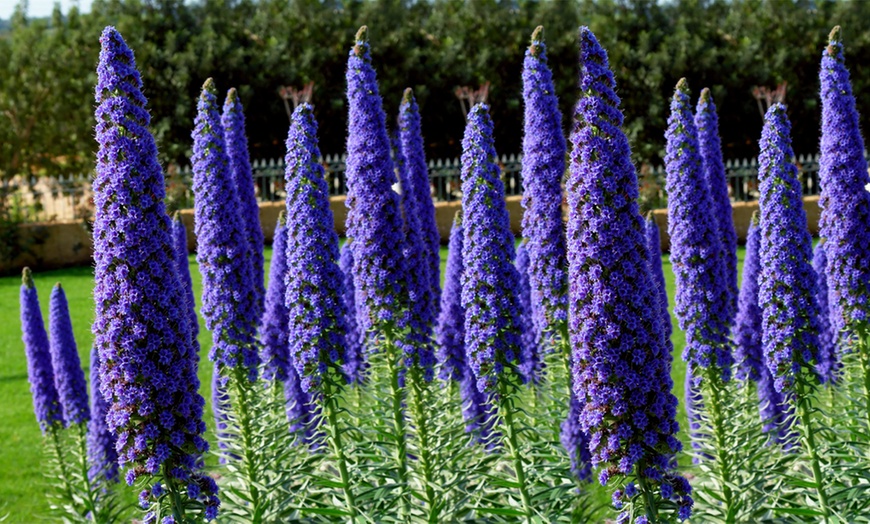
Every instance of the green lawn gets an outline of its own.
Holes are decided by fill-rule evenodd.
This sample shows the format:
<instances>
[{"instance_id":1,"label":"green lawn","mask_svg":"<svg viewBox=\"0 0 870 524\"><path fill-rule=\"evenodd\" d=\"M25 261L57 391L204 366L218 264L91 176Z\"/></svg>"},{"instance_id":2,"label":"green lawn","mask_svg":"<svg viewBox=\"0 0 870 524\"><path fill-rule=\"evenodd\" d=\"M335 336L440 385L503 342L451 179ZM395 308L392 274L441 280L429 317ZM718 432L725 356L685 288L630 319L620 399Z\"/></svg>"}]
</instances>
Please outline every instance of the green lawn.
<instances>
[{"instance_id":1,"label":"green lawn","mask_svg":"<svg viewBox=\"0 0 870 524\"><path fill-rule=\"evenodd\" d=\"M33 414L18 315L18 302L20 277L0 277L0 380L0 521L5 513L10 515L6 522L25 523L33 522L36 515L44 514L45 505L43 477L40 466L41 454L41 436ZM83 366L87 369L92 338L90 327L95 312L92 297L93 269L89 267L40 272L34 275L46 322L49 292L54 283L61 282L66 291ZM685 365L680 357L685 338L674 321L673 341L675 348L673 371L676 395L682 401L683 380ZM208 403L206 421L211 426L210 403L210 388L211 366L204 363L200 369L202 393ZM666 255L662 260L672 307L674 292L674 277ZM192 255L189 264L197 298L201 292L201 278ZM200 318L200 344L204 349L210 346L210 335ZM685 413L681 402L679 415L681 427L686 428ZM447 250L442 248L442 279ZM738 250L739 267L742 267L744 250ZM266 248L267 265L271 257L271 248ZM684 433L682 440L686 443L687 439Z\"/></svg>"}]
</instances>

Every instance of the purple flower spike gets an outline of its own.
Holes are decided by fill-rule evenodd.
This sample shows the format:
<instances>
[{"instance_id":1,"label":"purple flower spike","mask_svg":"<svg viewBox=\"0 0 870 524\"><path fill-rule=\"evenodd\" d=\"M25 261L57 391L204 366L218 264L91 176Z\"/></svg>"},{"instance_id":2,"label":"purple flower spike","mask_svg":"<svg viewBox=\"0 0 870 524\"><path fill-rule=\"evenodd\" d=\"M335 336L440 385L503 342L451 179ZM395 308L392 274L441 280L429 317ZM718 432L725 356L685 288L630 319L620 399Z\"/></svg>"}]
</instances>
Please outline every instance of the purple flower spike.
<instances>
[{"instance_id":1,"label":"purple flower spike","mask_svg":"<svg viewBox=\"0 0 870 524\"><path fill-rule=\"evenodd\" d=\"M808 230L790 137L790 125L783 104L775 104L768 109L760 143L759 168L760 245L759 304L762 309L762 345L767 366L773 376L775 389L780 393L792 391L796 377L802 366L811 366L818 361L819 331L816 276L812 266L812 239Z\"/></svg>"},{"instance_id":2,"label":"purple flower spike","mask_svg":"<svg viewBox=\"0 0 870 524\"><path fill-rule=\"evenodd\" d=\"M86 380L82 369L74 336L67 300L62 287L59 283L54 286L50 296L50 350L55 382L66 426L85 423L90 419L89 403Z\"/></svg>"},{"instance_id":3,"label":"purple flower spike","mask_svg":"<svg viewBox=\"0 0 870 524\"><path fill-rule=\"evenodd\" d=\"M464 238L463 242L462 305L465 310L465 345L468 364L477 380L477 386L481 392L494 393L498 379L506 367L510 369L518 366L522 344L519 302L519 274L513 263L515 257L514 238L510 229L508 212L505 204L503 183L500 179L492 135L493 125L486 104L477 104L470 110L463 140L462 171L463 214Z\"/></svg>"},{"instance_id":4,"label":"purple flower spike","mask_svg":"<svg viewBox=\"0 0 870 524\"><path fill-rule=\"evenodd\" d=\"M683 355L685 361L694 363L694 369L716 366L725 382L729 380L733 361L729 339L729 298L722 262L718 224L711 212L713 205L703 167L696 127L691 113L689 88L684 78L677 85L671 104L671 114L668 120L666 165L667 175L666 187L668 196L669 233L671 241L671 261L676 278L677 290L674 309L681 328L686 333L686 343Z\"/></svg>"},{"instance_id":5,"label":"purple flower spike","mask_svg":"<svg viewBox=\"0 0 870 524\"><path fill-rule=\"evenodd\" d=\"M91 406L90 404L91 418L88 424L87 447L88 461L90 465L88 476L92 482L103 480L110 482L119 482L119 477L116 444L116 438L109 430L106 424L106 415L108 411L108 404L100 391L100 364L98 351L93 347L90 356L90 374L91 388L90 392Z\"/></svg>"},{"instance_id":6,"label":"purple flower spike","mask_svg":"<svg viewBox=\"0 0 870 524\"><path fill-rule=\"evenodd\" d=\"M30 383L35 415L43 434L53 425L63 423L63 416L58 393L56 389L49 342L41 314L37 292L30 268L24 268L22 275L22 285L20 291L20 311L23 339L28 366L28 378Z\"/></svg>"},{"instance_id":7,"label":"purple flower spike","mask_svg":"<svg viewBox=\"0 0 870 524\"><path fill-rule=\"evenodd\" d=\"M737 361L737 378L744 381L749 380L756 382L760 381L766 370L762 348L761 336L762 314L758 299L759 294L758 281L758 276L760 272L760 258L761 233L758 227L757 211L751 220L746 239L746 250L744 258L742 286L739 293L738 308L734 330L735 348L735 357Z\"/></svg>"},{"instance_id":8,"label":"purple flower spike","mask_svg":"<svg viewBox=\"0 0 870 524\"><path fill-rule=\"evenodd\" d=\"M720 255L722 260L726 288L728 295L728 319L730 327L737 310L738 289L737 284L737 237L733 222L733 217L721 147L717 111L709 88L704 88L701 92L694 119L698 135L698 141L706 180L713 207L711 209L716 221L721 247Z\"/></svg>"},{"instance_id":9,"label":"purple flower spike","mask_svg":"<svg viewBox=\"0 0 870 524\"><path fill-rule=\"evenodd\" d=\"M264 363L263 378L269 381L275 380L281 382L288 380L288 371L291 366L289 354L288 319L289 312L285 304L287 261L286 247L287 243L286 215L283 210L279 216L273 238L273 248L263 321L261 332L261 339L263 344L262 359Z\"/></svg>"},{"instance_id":10,"label":"purple flower spike","mask_svg":"<svg viewBox=\"0 0 870 524\"><path fill-rule=\"evenodd\" d=\"M173 245L175 252L177 269L185 295L188 315L190 332L192 339L192 344L198 356L199 350L199 344L198 340L199 328L199 321L195 307L195 298L193 290L188 258L187 235L186 229L182 220L180 212L176 211L172 221L172 229Z\"/></svg>"},{"instance_id":11,"label":"purple flower spike","mask_svg":"<svg viewBox=\"0 0 870 524\"><path fill-rule=\"evenodd\" d=\"M826 274L827 260L825 244L821 243L815 247L813 255L813 267L816 274L817 290L816 298L819 309L819 360L816 369L822 382L829 383L836 382L840 366L837 345L837 334L834 330L831 320L832 314L828 298L829 293Z\"/></svg>"},{"instance_id":12,"label":"purple flower spike","mask_svg":"<svg viewBox=\"0 0 870 524\"><path fill-rule=\"evenodd\" d=\"M405 353L405 367L409 368L419 362L425 382L431 381L434 376L434 365L435 361L432 337L432 331L435 318L435 311L432 307L430 276L427 270L419 271L406 271L406 279L408 306L407 317L409 332L399 343ZM404 220L404 243L402 249L406 268L417 267L423 261L428 262L428 241L424 239L419 218L419 211L409 174L409 167L402 146L402 141L397 139L394 143L400 184L403 189L401 200Z\"/></svg>"},{"instance_id":13,"label":"purple flower spike","mask_svg":"<svg viewBox=\"0 0 870 524\"><path fill-rule=\"evenodd\" d=\"M658 294L658 308L660 317L662 333L669 355L673 350L673 346L670 340L672 333L671 317L669 311L669 302L667 294L667 288L661 260L661 242L659 229L650 212L647 216L645 222L645 229L646 243L649 259L649 265L653 282Z\"/></svg>"},{"instance_id":14,"label":"purple flower spike","mask_svg":"<svg viewBox=\"0 0 870 524\"><path fill-rule=\"evenodd\" d=\"M344 285L344 300L347 330L345 338L346 342L344 371L350 382L360 384L364 383L367 366L364 350L364 334L360 332L355 297L355 291L353 275L353 251L349 243L345 243L340 250L340 257L339 264L342 272Z\"/></svg>"},{"instance_id":15,"label":"purple flower spike","mask_svg":"<svg viewBox=\"0 0 870 524\"><path fill-rule=\"evenodd\" d=\"M517 248L515 265L519 276L518 296L520 311L519 319L521 332L521 344L519 369L523 376L525 382L537 383L543 370L543 364L533 319L532 292L530 284L531 277L530 272L530 252L525 242Z\"/></svg>"},{"instance_id":16,"label":"purple flower spike","mask_svg":"<svg viewBox=\"0 0 870 524\"><path fill-rule=\"evenodd\" d=\"M462 213L461 208L455 215L449 238L448 255L445 271L444 289L442 294L438 322L436 330L436 339L438 346L438 359L440 366L439 377L443 380L463 381L467 367L464 342L464 323L465 311L462 305L461 292L461 281L463 270L463 243L464 231L462 223Z\"/></svg>"},{"instance_id":17,"label":"purple flower spike","mask_svg":"<svg viewBox=\"0 0 870 524\"><path fill-rule=\"evenodd\" d=\"M546 345L545 336L567 322L567 291L566 252L562 214L562 196L561 183L565 170L566 141L562 131L561 116L550 70L548 66L542 26L532 33L531 44L526 51L523 68L523 93L525 108L522 171L524 190L522 205L525 209L522 226L529 253L529 279L531 286L531 305L535 331L541 344Z\"/></svg>"},{"instance_id":18,"label":"purple flower spike","mask_svg":"<svg viewBox=\"0 0 870 524\"><path fill-rule=\"evenodd\" d=\"M561 425L560 430L560 442L567 452L571 463L571 471L580 481L590 481L592 468L587 435L581 425L580 420L583 410L583 405L576 396L571 390L568 415Z\"/></svg>"},{"instance_id":19,"label":"purple flower spike","mask_svg":"<svg viewBox=\"0 0 870 524\"><path fill-rule=\"evenodd\" d=\"M395 313L403 310L402 298L404 294L405 268L401 247L404 243L399 195L391 188L396 181L382 103L378 90L376 75L372 65L366 34L367 29L364 25L356 35L356 42L349 54L346 76L349 111L349 127L347 145L347 235L352 241L355 286L361 331L367 336L379 334L405 320L397 317Z\"/></svg>"},{"instance_id":20,"label":"purple flower spike","mask_svg":"<svg viewBox=\"0 0 870 524\"><path fill-rule=\"evenodd\" d=\"M264 260L263 256L264 238L260 223L259 207L256 198L254 181L250 163L248 145L245 129L244 111L236 89L232 88L228 92L223 108L221 119L229 164L238 200L240 213L245 234L248 244L254 290L256 296L254 317L259 319L263 311L265 294L264 283Z\"/></svg>"},{"instance_id":21,"label":"purple flower spike","mask_svg":"<svg viewBox=\"0 0 870 524\"><path fill-rule=\"evenodd\" d=\"M580 428L588 433L591 465L603 468L598 478L603 485L616 476L643 477L653 497L663 486L671 486L680 505L691 506L690 488L684 478L673 472L671 462L681 446L676 436L680 428L676 420L677 399L672 395L671 360L662 333L659 296L650 271L644 224L637 205L637 179L627 139L621 129L623 118L606 53L588 27L580 29L580 98L575 109L571 159L567 187L569 214L567 233L569 284L569 330L573 352L573 391L583 406L580 416Z\"/></svg>"},{"instance_id":22,"label":"purple flower spike","mask_svg":"<svg viewBox=\"0 0 870 524\"><path fill-rule=\"evenodd\" d=\"M247 231L242 218L229 158L227 154L217 101L214 82L209 78L205 83L198 101L193 138L193 188L195 195L195 229L198 242L197 256L203 283L202 313L213 336L213 344L209 358L218 364L233 369L240 367L245 370L250 381L256 381L260 361L254 331L259 324L256 307L257 297L253 281Z\"/></svg>"},{"instance_id":23,"label":"purple flower spike","mask_svg":"<svg viewBox=\"0 0 870 524\"><path fill-rule=\"evenodd\" d=\"M313 433L313 424L317 407L314 403L312 395L302 390L302 382L295 368L291 365L288 369L288 378L284 385L285 400L287 415L290 425L290 432L299 434L305 444L310 444Z\"/></svg>"},{"instance_id":24,"label":"purple flower spike","mask_svg":"<svg viewBox=\"0 0 870 524\"><path fill-rule=\"evenodd\" d=\"M870 181L867 163L864 157L865 148L859 125L859 118L844 57L839 25L831 31L828 45L822 55L820 74L822 113L819 174L821 186L820 206L822 210L820 222L821 237L825 239L828 263L827 276L834 331L840 333L847 327L854 331L859 325L863 331L870 320L870 195L865 188Z\"/></svg>"},{"instance_id":25,"label":"purple flower spike","mask_svg":"<svg viewBox=\"0 0 870 524\"><path fill-rule=\"evenodd\" d=\"M494 421L490 415L491 407L487 400L487 396L478 390L475 377L467 363L465 349L465 310L462 305L461 284L463 269L463 250L464 232L461 208L456 213L451 230L448 249L448 257L445 273L445 283L442 295L436 337L438 345L439 377L446 381L455 381L460 383L460 394L466 426L466 432L479 434L479 442L488 439Z\"/></svg>"},{"instance_id":26,"label":"purple flower spike","mask_svg":"<svg viewBox=\"0 0 870 524\"><path fill-rule=\"evenodd\" d=\"M317 124L310 104L302 104L294 111L287 140L285 183L286 190L287 242L286 250L287 264L285 304L289 314L289 351L291 360L300 378L302 392L312 392L319 388L323 377L330 367L341 364L344 359L346 311L344 305L343 275L338 265L339 251L323 168L319 162L320 152L317 143Z\"/></svg>"},{"instance_id":27,"label":"purple flower spike","mask_svg":"<svg viewBox=\"0 0 870 524\"><path fill-rule=\"evenodd\" d=\"M738 378L744 381L751 380L757 383L757 392L759 400L759 408L764 432L778 430L778 437L784 437L786 418L782 395L775 390L773 380L765 362L762 346L762 310L759 304L759 288L761 231L758 225L757 211L751 221L747 236L742 279L742 286L740 290L735 328L735 354L738 364Z\"/></svg>"},{"instance_id":28,"label":"purple flower spike","mask_svg":"<svg viewBox=\"0 0 870 524\"><path fill-rule=\"evenodd\" d=\"M425 248L424 258L428 264L429 295L431 303L428 313L427 321L433 326L438 313L441 293L440 284L440 237L435 219L435 211L432 197L421 129L419 109L411 89L407 88L399 109L398 128L399 139L404 156L407 180L411 193ZM405 190L403 185L403 196Z\"/></svg>"},{"instance_id":29,"label":"purple flower spike","mask_svg":"<svg viewBox=\"0 0 870 524\"><path fill-rule=\"evenodd\" d=\"M99 145L94 183L95 203L94 241L96 318L93 327L100 363L100 386L109 407L106 419L109 431L117 436L118 461L120 466L131 465L125 479L131 484L140 476L157 474L163 468L162 478L188 483L191 478L208 487L202 490L208 512L215 513L218 503L216 485L197 471L196 460L209 448L202 436L206 428L201 416L204 402L198 391L196 356L191 340L185 297L176 268L170 221L164 206L165 189L155 143L148 129L150 120L133 54L114 27L103 30L96 93L96 138Z\"/></svg>"}]
</instances>

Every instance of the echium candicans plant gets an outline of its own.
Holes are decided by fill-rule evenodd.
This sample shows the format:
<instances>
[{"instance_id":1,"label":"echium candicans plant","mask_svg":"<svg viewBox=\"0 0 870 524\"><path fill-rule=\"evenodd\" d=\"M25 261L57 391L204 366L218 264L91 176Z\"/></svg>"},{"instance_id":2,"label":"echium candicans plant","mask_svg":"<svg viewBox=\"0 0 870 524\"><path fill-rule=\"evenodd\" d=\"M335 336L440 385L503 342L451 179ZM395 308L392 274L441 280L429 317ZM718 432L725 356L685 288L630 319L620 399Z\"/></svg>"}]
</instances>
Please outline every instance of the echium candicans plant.
<instances>
[{"instance_id":1,"label":"echium candicans plant","mask_svg":"<svg viewBox=\"0 0 870 524\"><path fill-rule=\"evenodd\" d=\"M68 303L61 284L57 283L52 290L49 303L50 311L49 320L50 348L56 388L58 393L66 427L74 426L80 428L83 444L87 423L90 419L89 401L85 376L81 364L73 332Z\"/></svg>"},{"instance_id":2,"label":"echium candicans plant","mask_svg":"<svg viewBox=\"0 0 870 524\"><path fill-rule=\"evenodd\" d=\"M463 142L463 150L461 162L463 225L464 232L462 257L461 302L465 312L465 346L468 365L476 378L479 391L494 396L503 434L502 438L515 478L511 480L519 491L518 508L528 522L535 514L525 459L519 445L517 411L515 404L519 384L525 380L520 370L521 332L519 300L519 274L513 263L515 256L514 239L511 229L493 139L493 125L487 104L477 103L469 111Z\"/></svg>"},{"instance_id":3,"label":"echium candicans plant","mask_svg":"<svg viewBox=\"0 0 870 524\"><path fill-rule=\"evenodd\" d=\"M870 194L864 189L870 181L867 163L864 155L865 147L859 124L859 117L844 56L840 30L839 25L830 32L829 42L822 54L820 73L820 94L822 108L819 175L821 188L820 203L820 235L824 240L828 262L826 271L834 332L840 333L841 343L857 344L863 377L865 412L870 421L870 317ZM843 333L854 335L844 337Z\"/></svg>"},{"instance_id":4,"label":"echium candicans plant","mask_svg":"<svg viewBox=\"0 0 870 524\"><path fill-rule=\"evenodd\" d=\"M712 211L717 227L721 249L720 253L728 298L729 325L733 322L737 309L738 288L737 283L737 237L733 222L733 217L725 169L723 162L716 107L709 89L704 87L701 92L694 117L704 172L712 203Z\"/></svg>"},{"instance_id":5,"label":"echium candicans plant","mask_svg":"<svg viewBox=\"0 0 870 524\"><path fill-rule=\"evenodd\" d=\"M538 344L539 339L536 335L532 317L533 311L530 282L530 252L525 242L517 246L515 265L519 278L517 299L519 303L520 313L519 320L521 336L520 358L519 369L527 383L536 384L541 377L542 369L542 356Z\"/></svg>"},{"instance_id":6,"label":"echium candicans plant","mask_svg":"<svg viewBox=\"0 0 870 524\"><path fill-rule=\"evenodd\" d=\"M195 305L195 299L190 272L190 268L188 258L187 232L180 212L177 210L173 216L172 225L172 231L173 245L175 252L177 270L179 275L186 300L186 309L189 319L189 325L192 343L193 347L197 354L199 353L199 344L198 340L199 328L199 319L196 312Z\"/></svg>"},{"instance_id":7,"label":"echium candicans plant","mask_svg":"<svg viewBox=\"0 0 870 524\"><path fill-rule=\"evenodd\" d=\"M829 297L826 272L827 262L827 255L824 243L820 243L813 249L813 267L815 272L817 285L816 290L816 297L819 313L818 317L819 327L819 335L818 362L816 369L822 382L832 384L837 381L840 365L837 347L837 334L834 330L831 320L831 309L829 305Z\"/></svg>"},{"instance_id":8,"label":"echium candicans plant","mask_svg":"<svg viewBox=\"0 0 870 524\"><path fill-rule=\"evenodd\" d=\"M566 142L562 129L561 115L551 73L548 66L542 26L532 33L531 42L526 51L523 66L524 131L523 144L522 175L524 190L522 204L525 210L522 223L523 235L527 240L534 328L543 347L549 345L554 334L564 353L569 352L567 332L567 291L566 252L562 214L562 178L565 172Z\"/></svg>"},{"instance_id":9,"label":"echium candicans plant","mask_svg":"<svg viewBox=\"0 0 870 524\"><path fill-rule=\"evenodd\" d=\"M365 381L367 365L364 349L364 334L360 330L356 305L355 290L353 272L353 251L349 243L345 243L340 250L339 264L342 274L344 285L344 303L346 314L346 340L344 370L351 384L361 384Z\"/></svg>"},{"instance_id":10,"label":"echium candicans plant","mask_svg":"<svg viewBox=\"0 0 870 524\"><path fill-rule=\"evenodd\" d=\"M637 203L637 179L627 138L621 128L623 118L606 54L589 28L580 29L580 99L575 108L571 155L567 186L569 212L567 233L569 293L569 329L573 351L573 389L584 406L580 418L581 426L588 434L592 465L600 469L599 482L613 486L613 506L621 511L618 522L665 522L676 517L689 518L693 504L689 482L674 471L672 462L682 446L676 437L679 427L676 418L677 399L671 393L671 357L667 352L662 333L659 296L649 268L644 225Z\"/></svg>"},{"instance_id":11,"label":"echium candicans plant","mask_svg":"<svg viewBox=\"0 0 870 524\"><path fill-rule=\"evenodd\" d=\"M289 321L288 330L290 359L299 377L302 390L310 395L323 413L319 420L335 459L348 520L354 521L359 513L342 438L344 431L339 426L339 397L346 379L342 368L346 331L342 275L339 265L339 246L329 202L328 189L323 167L319 162L320 152L317 141L317 126L311 105L306 103L298 106L293 113L287 141L285 181L286 195L286 253L285 300Z\"/></svg>"},{"instance_id":12,"label":"echium candicans plant","mask_svg":"<svg viewBox=\"0 0 870 524\"><path fill-rule=\"evenodd\" d=\"M418 378L426 383L430 382L434 376L434 365L435 361L432 336L434 323L436 319L431 296L430 274L428 270L418 271L409 269L423 261L428 264L428 239L424 238L419 217L420 211L411 180L408 162L403 149L403 142L398 136L393 140L398 178L402 190L401 201L404 241L402 247L405 267L410 270L405 271L406 278L405 282L407 305L407 332L400 342L406 355L406 364L410 371L412 381Z\"/></svg>"},{"instance_id":13,"label":"echium candicans plant","mask_svg":"<svg viewBox=\"0 0 870 524\"><path fill-rule=\"evenodd\" d=\"M214 82L209 78L205 83L197 103L197 112L193 134L193 189L195 196L195 230L198 244L197 257L203 282L202 313L213 336L213 344L209 357L216 363L223 379L236 374L235 381L256 381L260 362L255 334L260 319L255 315L257 299L247 238L247 230L243 221L220 119Z\"/></svg>"},{"instance_id":14,"label":"echium candicans plant","mask_svg":"<svg viewBox=\"0 0 870 524\"><path fill-rule=\"evenodd\" d=\"M90 354L90 405L91 419L88 424L87 448L88 462L90 466L88 474L90 481L98 484L102 482L115 483L119 481L118 465L115 436L109 431L105 420L108 409L108 404L100 391L100 362L98 350L94 346Z\"/></svg>"},{"instance_id":15,"label":"echium candicans plant","mask_svg":"<svg viewBox=\"0 0 870 524\"><path fill-rule=\"evenodd\" d=\"M256 420L261 416L255 412L262 389L255 384L259 372L260 358L256 332L260 319L257 313L257 298L246 230L242 216L220 116L216 86L210 77L205 82L198 100L193 133L193 155L194 227L197 239L197 260L202 277L203 289L201 312L212 335L212 346L208 357L214 362L214 373L219 376L214 381L213 393L216 423L227 427L218 433L222 451L242 460L227 476L246 495L240 499L235 498L233 489L225 502L232 504L234 510L245 511L253 522L258 522L266 514L270 504L260 487L268 461L264 454L258 451L261 432Z\"/></svg>"},{"instance_id":16,"label":"echium candicans plant","mask_svg":"<svg viewBox=\"0 0 870 524\"><path fill-rule=\"evenodd\" d=\"M491 407L487 401L487 396L477 388L476 379L467 363L465 348L465 310L462 305L461 289L462 283L464 230L462 222L462 213L461 209L456 212L450 233L444 283L435 335L438 347L439 378L451 384L459 384L460 399L467 432L474 434L479 442L487 441L493 420L489 415Z\"/></svg>"},{"instance_id":17,"label":"echium candicans plant","mask_svg":"<svg viewBox=\"0 0 870 524\"><path fill-rule=\"evenodd\" d=\"M22 273L22 285L20 291L20 316L24 347L28 368L28 376L36 418L43 433L45 450L50 459L48 463L49 474L57 479L52 494L67 519L73 521L85 521L87 514L97 509L87 472L83 478L77 476L81 464L76 461L83 456L71 457L69 447L66 443L64 414L71 414L70 408L75 408L79 402L69 403L69 394L74 390L66 389L66 399L62 399L58 392L58 382L52 361L58 345L52 348L44 325L36 288L29 268L25 267ZM70 372L62 368L61 374ZM69 386L63 383L61 387Z\"/></svg>"},{"instance_id":18,"label":"echium candicans plant","mask_svg":"<svg viewBox=\"0 0 870 524\"><path fill-rule=\"evenodd\" d=\"M36 418L44 435L55 426L63 426L63 413L55 381L49 340L45 329L37 292L31 270L25 266L22 272L22 285L20 291L20 312L22 335L28 368L28 376Z\"/></svg>"},{"instance_id":19,"label":"echium candicans plant","mask_svg":"<svg viewBox=\"0 0 870 524\"><path fill-rule=\"evenodd\" d=\"M730 380L732 360L729 337L729 296L725 283L717 219L711 214L713 205L704 171L697 130L691 113L689 88L684 78L677 85L671 103L671 113L668 120L666 162L668 202L668 225L671 242L671 260L677 284L674 310L681 328L686 334L686 344L682 359L696 363L695 369L715 367L723 382Z\"/></svg>"},{"instance_id":20,"label":"echium candicans plant","mask_svg":"<svg viewBox=\"0 0 870 524\"><path fill-rule=\"evenodd\" d=\"M403 487L408 485L407 432L404 410L405 396L402 379L406 371L418 364L428 368L428 353L415 354L415 344L402 344L402 338L408 327L409 309L407 303L406 264L402 248L404 244L403 221L399 195L391 188L396 182L385 118L367 38L367 29L364 25L357 32L354 45L349 52L347 71L348 127L346 173L348 192L346 202L348 208L347 233L353 252L353 269L359 327L366 337L366 346L386 362L390 379L389 399L391 403L395 465L397 481ZM403 501L398 511L406 515L410 512L410 498L403 491L398 494Z\"/></svg>"},{"instance_id":21,"label":"echium candicans plant","mask_svg":"<svg viewBox=\"0 0 870 524\"><path fill-rule=\"evenodd\" d=\"M756 385L763 433L775 432L772 434L780 443L786 435L787 424L787 412L783 403L783 396L775 389L773 378L766 364L762 346L762 311L759 302L759 288L761 232L758 226L758 216L757 211L752 217L747 234L742 276L742 284L739 292L738 307L734 329L735 347L735 358L737 362L737 378L747 383L752 380Z\"/></svg>"},{"instance_id":22,"label":"echium candicans plant","mask_svg":"<svg viewBox=\"0 0 870 524\"><path fill-rule=\"evenodd\" d=\"M784 105L777 103L768 109L760 142L759 169L760 246L759 303L762 310L762 347L766 364L774 380L774 386L796 409L802 449L812 468L812 484L816 491L820 519L827 523L834 517L829 502L830 482L822 472L816 434L820 429L815 419L812 395L818 379L814 366L818 363L819 331L816 277L812 264L812 239L808 230L794 153L791 146L790 126Z\"/></svg>"},{"instance_id":23,"label":"echium candicans plant","mask_svg":"<svg viewBox=\"0 0 870 524\"><path fill-rule=\"evenodd\" d=\"M259 318L263 311L265 294L264 283L264 259L263 254L264 242L255 190L255 184L250 163L246 133L244 111L237 90L232 88L228 91L224 104L221 119L229 164L236 193L245 237L248 243L248 254L252 272L251 277L256 297L254 304L255 308L254 317Z\"/></svg>"},{"instance_id":24,"label":"echium candicans plant","mask_svg":"<svg viewBox=\"0 0 870 524\"><path fill-rule=\"evenodd\" d=\"M283 388L287 416L290 424L290 432L301 436L303 441L307 441L311 436L312 406L310 395L303 390L299 376L290 358L289 321L289 311L285 303L287 283L287 241L286 212L282 211L279 215L273 236L272 255L261 335L263 345L262 358L264 365L263 376L266 381L271 381L276 389Z\"/></svg>"},{"instance_id":25,"label":"echium candicans plant","mask_svg":"<svg viewBox=\"0 0 870 524\"><path fill-rule=\"evenodd\" d=\"M407 88L404 92L398 118L398 138L403 152L406 174L407 188L403 187L403 207L407 208L404 204L406 191L410 193L417 216L424 246L424 262L428 271L430 308L426 311L430 316L426 320L434 326L438 312L441 292L440 283L440 237L435 219L434 203L432 197L421 127L419 108L411 88Z\"/></svg>"},{"instance_id":26,"label":"echium candicans plant","mask_svg":"<svg viewBox=\"0 0 870 524\"><path fill-rule=\"evenodd\" d=\"M265 301L265 306L260 335L263 347L261 357L263 364L263 378L268 381L273 381L280 384L288 380L288 370L290 366L289 342L287 330L288 322L288 310L285 304L286 285L285 280L287 265L287 258L286 247L287 243L286 212L281 212L275 227L273 238L273 252Z\"/></svg>"},{"instance_id":27,"label":"echium candicans plant","mask_svg":"<svg viewBox=\"0 0 870 524\"><path fill-rule=\"evenodd\" d=\"M667 175L666 188L668 195L668 224L671 248L670 258L676 281L675 314L686 337L683 359L692 370L694 386L700 386L696 413L701 405L708 414L708 428L701 433L713 443L711 449L705 449L705 457L716 464L721 488L721 511L731 520L739 507L739 493L732 489L736 458L726 443L727 422L724 410L734 403L727 382L731 379L733 360L731 352L729 298L725 277L717 221L711 212L713 205L704 171L697 131L691 109L689 88L685 79L680 79L671 101L666 135L667 149L665 159Z\"/></svg>"},{"instance_id":28,"label":"echium candicans plant","mask_svg":"<svg viewBox=\"0 0 870 524\"><path fill-rule=\"evenodd\" d=\"M106 419L109 431L117 436L118 465L127 469L126 482L132 485L139 478L146 486L139 503L151 509L144 520L182 523L216 518L219 504L216 483L199 469L196 459L208 450L202 416L204 401L198 392L197 359L191 340L185 297L176 268L169 218L164 208L164 177L157 160L156 144L148 128L150 118L132 51L112 26L103 30L96 88L96 136L98 148L94 189L95 216L94 227L95 291L96 317L92 328L99 353L101 390L109 404Z\"/></svg>"}]
</instances>

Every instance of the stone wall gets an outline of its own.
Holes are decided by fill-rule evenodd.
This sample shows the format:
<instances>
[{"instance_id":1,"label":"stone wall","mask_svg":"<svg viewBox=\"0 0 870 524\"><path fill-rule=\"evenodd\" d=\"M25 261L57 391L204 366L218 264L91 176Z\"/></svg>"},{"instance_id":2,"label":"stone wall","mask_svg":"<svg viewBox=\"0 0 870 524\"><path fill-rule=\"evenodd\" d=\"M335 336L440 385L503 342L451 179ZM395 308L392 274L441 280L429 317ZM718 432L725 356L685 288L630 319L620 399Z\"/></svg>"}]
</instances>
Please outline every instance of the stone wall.
<instances>
[{"instance_id":1,"label":"stone wall","mask_svg":"<svg viewBox=\"0 0 870 524\"><path fill-rule=\"evenodd\" d=\"M0 261L0 273L7 274L16 272L26 265L37 271L56 268L91 264L92 246L90 235L80 222L52 222L21 225L19 238L21 245L11 260ZM435 202L436 221L443 244L447 243L454 216L461 206L460 202ZM732 204L735 227L741 244L745 238L751 217L758 208L758 202L740 202ZM260 203L260 218L266 242L271 243L279 212L284 208L284 203ZM520 196L511 196L506 198L512 230L520 235L523 211ZM344 236L347 213L344 196L330 198L336 230ZM807 214L808 225L813 235L818 235L819 208L817 196L803 198ZM660 229L662 250L666 252L669 248L669 238L667 232L667 209L654 210L653 215ZM196 248L193 224L193 210L183 210L181 214L187 228L189 249L193 252Z\"/></svg>"}]
</instances>

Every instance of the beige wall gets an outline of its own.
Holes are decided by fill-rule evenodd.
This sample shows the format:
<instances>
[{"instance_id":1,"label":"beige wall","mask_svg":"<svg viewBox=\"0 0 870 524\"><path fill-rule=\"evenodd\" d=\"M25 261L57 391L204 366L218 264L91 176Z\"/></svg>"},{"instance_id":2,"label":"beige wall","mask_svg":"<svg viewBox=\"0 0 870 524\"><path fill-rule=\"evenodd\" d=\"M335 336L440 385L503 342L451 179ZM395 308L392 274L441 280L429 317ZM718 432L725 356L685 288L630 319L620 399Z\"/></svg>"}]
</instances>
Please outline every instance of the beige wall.
<instances>
[{"instance_id":1,"label":"beige wall","mask_svg":"<svg viewBox=\"0 0 870 524\"><path fill-rule=\"evenodd\" d=\"M28 224L21 226L22 246L10 261L0 261L0 273L10 273L18 271L24 266L30 266L36 271L64 267L91 264L92 246L90 235L80 222L54 222L40 224ZM454 216L461 206L458 202L435 202L436 222L443 243L447 243ZM758 202L732 204L733 216L738 237L742 242L745 238L751 216L758 207ZM282 202L260 204L260 220L267 243L271 242L279 212L285 207ZM347 210L344 197L332 197L330 201L336 229L340 235L344 235ZM818 235L819 208L818 197L805 197L804 202L809 228L813 235ZM521 197L513 196L506 199L512 228L516 235L520 233L523 210L520 204ZM652 212L660 230L662 250L666 251L670 248L667 232L667 209L660 209ZM193 210L183 210L181 214L187 228L189 250L195 250L195 239L193 227Z\"/></svg>"}]
</instances>

